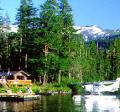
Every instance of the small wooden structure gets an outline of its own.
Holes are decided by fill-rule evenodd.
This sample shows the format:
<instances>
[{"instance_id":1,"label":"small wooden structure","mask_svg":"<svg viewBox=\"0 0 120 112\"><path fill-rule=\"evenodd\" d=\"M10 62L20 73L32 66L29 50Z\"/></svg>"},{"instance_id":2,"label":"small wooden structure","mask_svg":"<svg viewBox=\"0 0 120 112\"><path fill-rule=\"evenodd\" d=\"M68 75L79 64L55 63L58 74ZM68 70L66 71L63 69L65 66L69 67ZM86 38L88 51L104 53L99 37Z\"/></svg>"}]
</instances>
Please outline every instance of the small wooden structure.
<instances>
[{"instance_id":1,"label":"small wooden structure","mask_svg":"<svg viewBox=\"0 0 120 112\"><path fill-rule=\"evenodd\" d=\"M13 101L18 101L16 102L21 101L25 101L38 100L40 99L40 95L28 94L14 94L16 93L12 94L7 94L3 93L5 94L0 94L0 101L10 101L8 102Z\"/></svg>"},{"instance_id":2,"label":"small wooden structure","mask_svg":"<svg viewBox=\"0 0 120 112\"><path fill-rule=\"evenodd\" d=\"M4 72L0 72L0 83L4 83L5 85L5 83L13 85L15 84L16 85L24 85L29 84L27 85L32 84L32 81L28 78L31 76L27 73L21 70L22 71L12 71Z\"/></svg>"}]
</instances>

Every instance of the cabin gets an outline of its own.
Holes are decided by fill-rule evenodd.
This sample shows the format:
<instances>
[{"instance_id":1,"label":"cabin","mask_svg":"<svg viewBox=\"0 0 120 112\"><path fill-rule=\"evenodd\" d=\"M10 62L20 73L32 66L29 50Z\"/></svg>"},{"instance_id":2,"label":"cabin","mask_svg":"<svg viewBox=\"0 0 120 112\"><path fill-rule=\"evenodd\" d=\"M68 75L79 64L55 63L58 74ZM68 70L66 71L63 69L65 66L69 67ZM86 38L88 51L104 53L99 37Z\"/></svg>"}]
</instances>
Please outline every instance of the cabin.
<instances>
[{"instance_id":1,"label":"cabin","mask_svg":"<svg viewBox=\"0 0 120 112\"><path fill-rule=\"evenodd\" d=\"M5 85L5 83L13 85L28 85L32 84L32 81L28 78L30 78L30 75L27 73L21 70L22 71L12 71L4 72L0 72L0 83L3 84L4 83Z\"/></svg>"}]
</instances>

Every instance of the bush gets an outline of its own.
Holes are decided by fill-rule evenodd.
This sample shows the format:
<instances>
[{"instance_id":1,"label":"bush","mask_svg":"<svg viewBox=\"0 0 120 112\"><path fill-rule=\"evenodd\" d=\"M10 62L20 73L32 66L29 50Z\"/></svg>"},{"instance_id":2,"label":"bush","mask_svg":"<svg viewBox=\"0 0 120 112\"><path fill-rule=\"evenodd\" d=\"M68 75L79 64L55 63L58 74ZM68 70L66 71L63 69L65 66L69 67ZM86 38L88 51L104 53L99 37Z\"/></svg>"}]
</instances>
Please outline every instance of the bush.
<instances>
[{"instance_id":1,"label":"bush","mask_svg":"<svg viewBox=\"0 0 120 112\"><path fill-rule=\"evenodd\" d=\"M32 90L35 94L39 94L41 91L39 86L34 86L36 85L32 86Z\"/></svg>"},{"instance_id":2,"label":"bush","mask_svg":"<svg viewBox=\"0 0 120 112\"><path fill-rule=\"evenodd\" d=\"M12 86L11 89L13 93L16 93L22 91L22 93L26 93L27 92L26 87L27 86L20 86L22 87L16 86Z\"/></svg>"},{"instance_id":3,"label":"bush","mask_svg":"<svg viewBox=\"0 0 120 112\"><path fill-rule=\"evenodd\" d=\"M3 87L0 87L0 93L5 93L6 91L7 90Z\"/></svg>"}]
</instances>

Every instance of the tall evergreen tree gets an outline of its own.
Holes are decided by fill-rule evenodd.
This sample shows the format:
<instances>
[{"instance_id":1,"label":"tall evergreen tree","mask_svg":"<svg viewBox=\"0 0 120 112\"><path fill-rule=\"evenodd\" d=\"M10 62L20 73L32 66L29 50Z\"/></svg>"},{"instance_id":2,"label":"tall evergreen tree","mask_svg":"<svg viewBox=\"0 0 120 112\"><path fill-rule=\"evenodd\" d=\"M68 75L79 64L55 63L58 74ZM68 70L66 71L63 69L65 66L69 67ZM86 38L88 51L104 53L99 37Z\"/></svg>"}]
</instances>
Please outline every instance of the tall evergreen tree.
<instances>
[{"instance_id":1,"label":"tall evergreen tree","mask_svg":"<svg viewBox=\"0 0 120 112\"><path fill-rule=\"evenodd\" d=\"M30 53L30 43L32 46L31 42L32 44L31 40L34 40L31 38L35 38L33 36L33 30L32 32L33 27L34 27L32 23L33 23L34 18L36 14L36 10L33 6L32 0L21 0L21 4L18 10L17 16L16 18L19 29L20 35L20 51L19 49L20 55L20 57L19 64L20 62L19 69L24 69L26 68L27 70L28 63L27 65L28 61L28 56L29 58L28 54Z\"/></svg>"},{"instance_id":2,"label":"tall evergreen tree","mask_svg":"<svg viewBox=\"0 0 120 112\"><path fill-rule=\"evenodd\" d=\"M120 77L120 46L119 48L120 42L120 38L116 39L114 43L116 51L116 67L117 73L116 74L116 78L119 77Z\"/></svg>"},{"instance_id":3,"label":"tall evergreen tree","mask_svg":"<svg viewBox=\"0 0 120 112\"><path fill-rule=\"evenodd\" d=\"M61 67L64 66L64 68L70 69L71 62L70 64L71 60L72 62L70 55L72 51L70 50L72 50L71 47L72 47L71 44L72 46L71 42L75 42L71 40L74 40L74 36L75 30L73 28L73 23L72 10L70 6L71 5L69 5L67 0L60 0L59 5L59 15L61 19L61 28L62 26L61 30L62 46L60 50L60 55L61 55L60 57L64 60L62 61L67 63L61 63ZM66 70L67 69L63 69L63 71L60 67L59 69L59 79L61 76L61 71L65 72ZM70 74L71 74L69 70L66 71L68 71L69 75L70 78ZM60 78L59 81L60 83Z\"/></svg>"},{"instance_id":4,"label":"tall evergreen tree","mask_svg":"<svg viewBox=\"0 0 120 112\"><path fill-rule=\"evenodd\" d=\"M7 66L6 64L8 71L10 68L10 44L8 34L9 34L10 26L10 19L7 13L6 14L3 18L3 29L5 42L6 47L5 45L6 51L6 56Z\"/></svg>"},{"instance_id":5,"label":"tall evergreen tree","mask_svg":"<svg viewBox=\"0 0 120 112\"><path fill-rule=\"evenodd\" d=\"M111 74L110 78L113 79L115 79L120 76L120 48L119 47L120 43L120 39L118 38L116 39L115 40L114 38L113 43L110 48L110 56L111 70Z\"/></svg>"},{"instance_id":6,"label":"tall evergreen tree","mask_svg":"<svg viewBox=\"0 0 120 112\"><path fill-rule=\"evenodd\" d=\"M84 41L82 35L75 34L77 35L73 35L73 37L70 41L70 47L69 45L70 50L69 57L70 58L69 61L70 61L69 64L70 62L69 74L72 74L72 77L78 79L82 82L84 79L83 77L86 66L86 61L85 50L86 52ZM69 78L70 80L70 75Z\"/></svg>"},{"instance_id":7,"label":"tall evergreen tree","mask_svg":"<svg viewBox=\"0 0 120 112\"><path fill-rule=\"evenodd\" d=\"M6 26L10 23L6 20L10 20L8 19L10 18L4 19L8 16L4 17L1 15L0 16L0 64L1 62L0 69L4 70L2 71L7 70L8 66L8 39L7 35L8 33L7 34L8 26Z\"/></svg>"},{"instance_id":8,"label":"tall evergreen tree","mask_svg":"<svg viewBox=\"0 0 120 112\"><path fill-rule=\"evenodd\" d=\"M106 80L110 80L111 78L110 79L111 75L111 70L112 66L111 65L111 60L110 62L111 58L111 51L108 49L107 49L104 55L105 55L104 58L104 71L105 69L104 78Z\"/></svg>"},{"instance_id":9,"label":"tall evergreen tree","mask_svg":"<svg viewBox=\"0 0 120 112\"><path fill-rule=\"evenodd\" d=\"M41 10L39 19L38 20L37 39L36 37L35 44L37 44L37 53L38 53L36 57L30 61L35 62L37 66L36 67L37 74L41 74L44 78L43 79L43 83L45 83L47 81L48 77L50 78L51 71L52 72L53 72L52 68L54 67L51 67L55 65L54 61L54 62L51 62L52 58L54 58L55 60L56 55L55 50L57 51L56 45L60 45L59 42L59 37L58 39L59 35L59 28L57 27L61 26L59 24L59 18L57 17L58 13L58 8L56 0L47 0L44 4L40 6L40 10ZM53 65L52 63L53 63L54 63ZM57 43L59 44L56 44ZM55 71L55 68L54 69ZM49 76L48 75L49 73Z\"/></svg>"}]
</instances>

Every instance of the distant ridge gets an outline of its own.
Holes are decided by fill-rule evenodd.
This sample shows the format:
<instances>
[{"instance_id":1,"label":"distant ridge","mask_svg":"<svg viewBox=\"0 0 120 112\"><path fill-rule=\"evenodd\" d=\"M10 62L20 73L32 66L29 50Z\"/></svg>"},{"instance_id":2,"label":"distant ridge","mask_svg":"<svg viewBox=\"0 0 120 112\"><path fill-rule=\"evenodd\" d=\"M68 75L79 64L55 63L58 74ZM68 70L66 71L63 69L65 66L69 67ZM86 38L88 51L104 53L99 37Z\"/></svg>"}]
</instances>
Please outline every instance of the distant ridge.
<instances>
[{"instance_id":1,"label":"distant ridge","mask_svg":"<svg viewBox=\"0 0 120 112\"><path fill-rule=\"evenodd\" d=\"M106 29L102 29L102 28L95 25L90 25L92 26L73 26L76 31L77 34L80 34L80 32L83 36L86 42L87 41L91 40L106 39L111 39L115 38L120 37L120 29L114 30Z\"/></svg>"}]
</instances>

